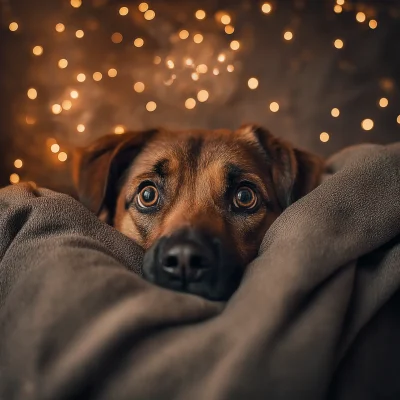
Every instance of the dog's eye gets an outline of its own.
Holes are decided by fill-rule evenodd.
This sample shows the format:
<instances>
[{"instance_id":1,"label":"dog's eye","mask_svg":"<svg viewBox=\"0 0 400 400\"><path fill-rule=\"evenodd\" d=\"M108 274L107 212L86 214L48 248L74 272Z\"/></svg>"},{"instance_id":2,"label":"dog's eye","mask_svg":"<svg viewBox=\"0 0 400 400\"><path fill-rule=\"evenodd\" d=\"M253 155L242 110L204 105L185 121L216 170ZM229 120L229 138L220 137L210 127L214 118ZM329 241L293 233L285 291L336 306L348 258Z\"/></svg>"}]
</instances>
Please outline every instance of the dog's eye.
<instances>
[{"instance_id":1,"label":"dog's eye","mask_svg":"<svg viewBox=\"0 0 400 400\"><path fill-rule=\"evenodd\" d=\"M237 190L234 197L233 202L236 208L242 210L246 209L248 210L252 209L257 205L258 199L256 194L253 189L250 188L246 186L242 186L237 189Z\"/></svg>"},{"instance_id":2,"label":"dog's eye","mask_svg":"<svg viewBox=\"0 0 400 400\"><path fill-rule=\"evenodd\" d=\"M159 197L159 193L156 187L154 186L149 185L145 187L139 192L137 199L138 205L142 208L147 208L152 207L157 204Z\"/></svg>"}]
</instances>

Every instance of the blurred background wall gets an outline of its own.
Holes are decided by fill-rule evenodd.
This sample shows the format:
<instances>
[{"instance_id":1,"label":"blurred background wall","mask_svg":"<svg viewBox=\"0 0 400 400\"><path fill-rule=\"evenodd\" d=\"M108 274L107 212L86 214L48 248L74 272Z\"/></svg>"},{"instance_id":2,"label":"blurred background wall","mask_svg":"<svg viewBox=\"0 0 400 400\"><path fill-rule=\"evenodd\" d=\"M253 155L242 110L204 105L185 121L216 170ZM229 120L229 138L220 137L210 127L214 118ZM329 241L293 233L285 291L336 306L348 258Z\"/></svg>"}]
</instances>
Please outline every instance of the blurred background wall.
<instances>
[{"instance_id":1,"label":"blurred background wall","mask_svg":"<svg viewBox=\"0 0 400 400\"><path fill-rule=\"evenodd\" d=\"M127 130L163 126L171 128L236 128L246 122L257 122L297 145L326 156L346 146L362 142L385 143L396 141L400 136L400 1L300 0L206 0L198 1L150 0L146 2L99 0L0 0L0 103L0 186L27 180L56 190L72 193L70 171L73 147L85 144L106 133L122 134Z\"/></svg>"}]
</instances>

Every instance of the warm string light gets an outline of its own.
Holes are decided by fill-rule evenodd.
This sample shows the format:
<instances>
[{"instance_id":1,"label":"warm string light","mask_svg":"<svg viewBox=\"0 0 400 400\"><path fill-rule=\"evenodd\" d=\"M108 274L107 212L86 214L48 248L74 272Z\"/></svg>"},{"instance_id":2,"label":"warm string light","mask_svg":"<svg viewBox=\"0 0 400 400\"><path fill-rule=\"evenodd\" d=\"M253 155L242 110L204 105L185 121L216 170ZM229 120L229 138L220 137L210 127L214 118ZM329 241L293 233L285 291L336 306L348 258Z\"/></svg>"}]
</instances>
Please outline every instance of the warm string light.
<instances>
[{"instance_id":1,"label":"warm string light","mask_svg":"<svg viewBox=\"0 0 400 400\"><path fill-rule=\"evenodd\" d=\"M58 155L58 160L61 162L65 162L67 159L68 158L66 153L64 152L60 152Z\"/></svg>"},{"instance_id":2,"label":"warm string light","mask_svg":"<svg viewBox=\"0 0 400 400\"><path fill-rule=\"evenodd\" d=\"M146 105L146 107L147 111L152 112L156 110L157 106L157 104L153 101L149 101Z\"/></svg>"},{"instance_id":3,"label":"warm string light","mask_svg":"<svg viewBox=\"0 0 400 400\"><path fill-rule=\"evenodd\" d=\"M272 11L272 7L270 3L264 3L263 5L262 3L261 10L264 14L268 14Z\"/></svg>"},{"instance_id":4,"label":"warm string light","mask_svg":"<svg viewBox=\"0 0 400 400\"><path fill-rule=\"evenodd\" d=\"M15 173L12 173L10 176L10 183L15 184L19 183L20 179L19 175Z\"/></svg>"},{"instance_id":5,"label":"warm string light","mask_svg":"<svg viewBox=\"0 0 400 400\"><path fill-rule=\"evenodd\" d=\"M188 98L185 102L185 107L190 110L195 108L196 104L196 100L192 98Z\"/></svg>"},{"instance_id":6,"label":"warm string light","mask_svg":"<svg viewBox=\"0 0 400 400\"><path fill-rule=\"evenodd\" d=\"M86 75L84 73L80 73L76 76L78 77L76 78L78 82L82 83L83 82L86 80Z\"/></svg>"},{"instance_id":7,"label":"warm string light","mask_svg":"<svg viewBox=\"0 0 400 400\"><path fill-rule=\"evenodd\" d=\"M93 80L96 81L100 81L102 78L102 73L98 72L94 72L96 73L93 73Z\"/></svg>"},{"instance_id":8,"label":"warm string light","mask_svg":"<svg viewBox=\"0 0 400 400\"><path fill-rule=\"evenodd\" d=\"M233 34L235 30L233 26L229 25L226 25L224 29L226 34Z\"/></svg>"},{"instance_id":9,"label":"warm string light","mask_svg":"<svg viewBox=\"0 0 400 400\"><path fill-rule=\"evenodd\" d=\"M145 12L149 9L149 5L147 3L143 2L144 3L140 3L138 7L139 11L144 13Z\"/></svg>"},{"instance_id":10,"label":"warm string light","mask_svg":"<svg viewBox=\"0 0 400 400\"><path fill-rule=\"evenodd\" d=\"M387 107L389 103L387 98L381 98L379 101L379 106L383 108Z\"/></svg>"},{"instance_id":11,"label":"warm string light","mask_svg":"<svg viewBox=\"0 0 400 400\"><path fill-rule=\"evenodd\" d=\"M207 73L208 69L207 65L203 64L201 64L197 66L196 71L196 72L204 74Z\"/></svg>"},{"instance_id":12,"label":"warm string light","mask_svg":"<svg viewBox=\"0 0 400 400\"><path fill-rule=\"evenodd\" d=\"M378 25L377 21L373 19L369 21L369 27L372 29L376 29Z\"/></svg>"},{"instance_id":13,"label":"warm string light","mask_svg":"<svg viewBox=\"0 0 400 400\"><path fill-rule=\"evenodd\" d=\"M343 40L339 39L336 39L334 42L334 47L338 49L342 49L344 46L344 44Z\"/></svg>"},{"instance_id":14,"label":"warm string light","mask_svg":"<svg viewBox=\"0 0 400 400\"><path fill-rule=\"evenodd\" d=\"M20 159L16 159L14 162L14 167L18 169L22 168L23 164L22 160Z\"/></svg>"},{"instance_id":15,"label":"warm string light","mask_svg":"<svg viewBox=\"0 0 400 400\"><path fill-rule=\"evenodd\" d=\"M61 105L63 109L64 110L68 111L69 110L72 108L72 102L69 100L64 100Z\"/></svg>"},{"instance_id":16,"label":"warm string light","mask_svg":"<svg viewBox=\"0 0 400 400\"><path fill-rule=\"evenodd\" d=\"M240 47L240 42L237 40L233 40L230 44L230 48L235 51L239 49Z\"/></svg>"},{"instance_id":17,"label":"warm string light","mask_svg":"<svg viewBox=\"0 0 400 400\"><path fill-rule=\"evenodd\" d=\"M208 100L209 96L209 94L207 90L200 90L197 95L197 98L199 102L204 102Z\"/></svg>"},{"instance_id":18,"label":"warm string light","mask_svg":"<svg viewBox=\"0 0 400 400\"><path fill-rule=\"evenodd\" d=\"M82 0L71 0L70 2L71 6L75 8L79 8L82 4Z\"/></svg>"},{"instance_id":19,"label":"warm string light","mask_svg":"<svg viewBox=\"0 0 400 400\"><path fill-rule=\"evenodd\" d=\"M16 22L11 22L9 25L9 30L13 32L17 31L19 27L18 23Z\"/></svg>"},{"instance_id":20,"label":"warm string light","mask_svg":"<svg viewBox=\"0 0 400 400\"><path fill-rule=\"evenodd\" d=\"M274 113L279 111L279 107L280 108L278 103L276 102L272 102L269 107L271 112L275 112Z\"/></svg>"},{"instance_id":21,"label":"warm string light","mask_svg":"<svg viewBox=\"0 0 400 400\"><path fill-rule=\"evenodd\" d=\"M188 38L189 36L189 32L186 30L181 30L179 33L179 35L180 39L184 40Z\"/></svg>"},{"instance_id":22,"label":"warm string light","mask_svg":"<svg viewBox=\"0 0 400 400\"><path fill-rule=\"evenodd\" d=\"M118 72L117 71L115 68L112 68L108 70L108 76L112 78L116 77Z\"/></svg>"},{"instance_id":23,"label":"warm string light","mask_svg":"<svg viewBox=\"0 0 400 400\"><path fill-rule=\"evenodd\" d=\"M65 59L60 59L58 63L58 67L61 69L65 69L68 65L68 61Z\"/></svg>"},{"instance_id":24,"label":"warm string light","mask_svg":"<svg viewBox=\"0 0 400 400\"><path fill-rule=\"evenodd\" d=\"M253 77L248 80L248 87L253 90L257 88L259 85L259 81L255 78Z\"/></svg>"},{"instance_id":25,"label":"warm string light","mask_svg":"<svg viewBox=\"0 0 400 400\"><path fill-rule=\"evenodd\" d=\"M55 26L55 30L59 33L61 33L65 31L65 25L61 23L59 23Z\"/></svg>"},{"instance_id":26,"label":"warm string light","mask_svg":"<svg viewBox=\"0 0 400 400\"><path fill-rule=\"evenodd\" d=\"M43 47L41 46L35 46L32 51L34 55L39 56L43 54Z\"/></svg>"},{"instance_id":27,"label":"warm string light","mask_svg":"<svg viewBox=\"0 0 400 400\"><path fill-rule=\"evenodd\" d=\"M126 7L121 7L119 10L119 14L122 16L126 16L129 12L129 9Z\"/></svg>"},{"instance_id":28,"label":"warm string light","mask_svg":"<svg viewBox=\"0 0 400 400\"><path fill-rule=\"evenodd\" d=\"M79 93L75 90L72 90L70 93L70 97L74 99L77 99L79 97Z\"/></svg>"},{"instance_id":29,"label":"warm string light","mask_svg":"<svg viewBox=\"0 0 400 400\"><path fill-rule=\"evenodd\" d=\"M114 128L114 133L119 135L120 134L124 134L125 132L125 127L121 125L119 125Z\"/></svg>"},{"instance_id":30,"label":"warm string light","mask_svg":"<svg viewBox=\"0 0 400 400\"><path fill-rule=\"evenodd\" d=\"M194 72L191 74L191 76L192 80L196 81L199 80L199 76L198 73Z\"/></svg>"},{"instance_id":31,"label":"warm string light","mask_svg":"<svg viewBox=\"0 0 400 400\"><path fill-rule=\"evenodd\" d=\"M204 39L202 34L195 34L193 38L193 41L197 44L198 44L202 43L203 39Z\"/></svg>"},{"instance_id":32,"label":"warm string light","mask_svg":"<svg viewBox=\"0 0 400 400\"><path fill-rule=\"evenodd\" d=\"M59 104L53 104L51 108L51 109L54 115L55 113L56 115L61 113L62 111L62 106Z\"/></svg>"},{"instance_id":33,"label":"warm string light","mask_svg":"<svg viewBox=\"0 0 400 400\"><path fill-rule=\"evenodd\" d=\"M223 14L220 20L222 24L226 25L230 24L231 20L231 17L227 14L224 15Z\"/></svg>"},{"instance_id":34,"label":"warm string light","mask_svg":"<svg viewBox=\"0 0 400 400\"><path fill-rule=\"evenodd\" d=\"M143 82L136 82L133 87L135 91L135 92L140 93L141 93L145 90L145 86Z\"/></svg>"},{"instance_id":35,"label":"warm string light","mask_svg":"<svg viewBox=\"0 0 400 400\"><path fill-rule=\"evenodd\" d=\"M343 6L345 2L345 0L337 0L336 3L341 6Z\"/></svg>"},{"instance_id":36,"label":"warm string light","mask_svg":"<svg viewBox=\"0 0 400 400\"><path fill-rule=\"evenodd\" d=\"M335 5L334 8L334 12L338 14L340 14L343 10L342 6L340 5Z\"/></svg>"},{"instance_id":37,"label":"warm string light","mask_svg":"<svg viewBox=\"0 0 400 400\"><path fill-rule=\"evenodd\" d=\"M232 65L228 65L227 68L228 73L229 72L233 72L234 70L234 66Z\"/></svg>"},{"instance_id":38,"label":"warm string light","mask_svg":"<svg viewBox=\"0 0 400 400\"><path fill-rule=\"evenodd\" d=\"M227 59L226 58L225 54L219 54L217 60L218 58L218 61L222 63L223 62Z\"/></svg>"},{"instance_id":39,"label":"warm string light","mask_svg":"<svg viewBox=\"0 0 400 400\"><path fill-rule=\"evenodd\" d=\"M75 34L76 37L79 38L79 39L84 37L84 31L82 30L77 30Z\"/></svg>"},{"instance_id":40,"label":"warm string light","mask_svg":"<svg viewBox=\"0 0 400 400\"><path fill-rule=\"evenodd\" d=\"M58 153L60 150L60 146L56 143L55 143L51 145L50 149L52 153Z\"/></svg>"},{"instance_id":41,"label":"warm string light","mask_svg":"<svg viewBox=\"0 0 400 400\"><path fill-rule=\"evenodd\" d=\"M147 10L144 14L144 18L149 21L154 19L156 14L155 13L153 10Z\"/></svg>"},{"instance_id":42,"label":"warm string light","mask_svg":"<svg viewBox=\"0 0 400 400\"><path fill-rule=\"evenodd\" d=\"M198 20L202 20L205 19L206 15L205 11L200 9L196 11L195 16Z\"/></svg>"},{"instance_id":43,"label":"warm string light","mask_svg":"<svg viewBox=\"0 0 400 400\"><path fill-rule=\"evenodd\" d=\"M283 36L285 40L289 41L293 39L293 33L290 31L286 31Z\"/></svg>"},{"instance_id":44,"label":"warm string light","mask_svg":"<svg viewBox=\"0 0 400 400\"><path fill-rule=\"evenodd\" d=\"M330 138L329 134L326 132L322 132L320 135L320 141L326 143L324 142L328 142Z\"/></svg>"},{"instance_id":45,"label":"warm string light","mask_svg":"<svg viewBox=\"0 0 400 400\"><path fill-rule=\"evenodd\" d=\"M137 47L142 47L144 44L144 40L141 38L136 38L134 41L134 46Z\"/></svg>"},{"instance_id":46,"label":"warm string light","mask_svg":"<svg viewBox=\"0 0 400 400\"><path fill-rule=\"evenodd\" d=\"M372 130L374 126L374 123L372 119L364 119L361 123L362 130L363 129L367 131Z\"/></svg>"},{"instance_id":47,"label":"warm string light","mask_svg":"<svg viewBox=\"0 0 400 400\"><path fill-rule=\"evenodd\" d=\"M77 131L80 133L83 133L84 132L86 128L85 125L81 124L80 123L77 127Z\"/></svg>"},{"instance_id":48,"label":"warm string light","mask_svg":"<svg viewBox=\"0 0 400 400\"><path fill-rule=\"evenodd\" d=\"M33 88L29 88L31 89L28 89L27 94L28 98L32 100L36 99L38 94L37 95L37 90Z\"/></svg>"},{"instance_id":49,"label":"warm string light","mask_svg":"<svg viewBox=\"0 0 400 400\"><path fill-rule=\"evenodd\" d=\"M331 115L336 118L339 117L340 114L340 110L337 108L333 108L331 111Z\"/></svg>"},{"instance_id":50,"label":"warm string light","mask_svg":"<svg viewBox=\"0 0 400 400\"><path fill-rule=\"evenodd\" d=\"M214 68L213 71L213 75L215 75L215 76L219 75L219 69L218 68Z\"/></svg>"},{"instance_id":51,"label":"warm string light","mask_svg":"<svg viewBox=\"0 0 400 400\"><path fill-rule=\"evenodd\" d=\"M366 17L365 13L361 12L358 12L356 15L356 20L361 23L365 22L366 18Z\"/></svg>"}]
</instances>

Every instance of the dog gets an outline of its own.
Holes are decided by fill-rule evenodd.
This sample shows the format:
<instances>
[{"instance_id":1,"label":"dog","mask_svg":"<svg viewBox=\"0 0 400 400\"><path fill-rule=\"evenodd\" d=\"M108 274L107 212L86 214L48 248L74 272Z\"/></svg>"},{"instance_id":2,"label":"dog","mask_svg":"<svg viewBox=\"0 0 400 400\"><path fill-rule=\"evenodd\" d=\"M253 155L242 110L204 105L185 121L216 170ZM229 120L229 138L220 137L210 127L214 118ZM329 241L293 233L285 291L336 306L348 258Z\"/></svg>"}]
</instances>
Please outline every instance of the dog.
<instances>
[{"instance_id":1,"label":"dog","mask_svg":"<svg viewBox=\"0 0 400 400\"><path fill-rule=\"evenodd\" d=\"M235 131L222 129L206 130L170 131L165 129L131 132L120 135L109 135L78 151L74 168L74 178L79 200L102 220L111 225L144 248L143 272L144 278L165 288L191 293L212 300L227 300L238 287L246 267L256 256L265 233L274 221L286 208L318 186L324 164L318 156L296 148L287 142L274 136L262 127L248 123Z\"/></svg>"}]
</instances>

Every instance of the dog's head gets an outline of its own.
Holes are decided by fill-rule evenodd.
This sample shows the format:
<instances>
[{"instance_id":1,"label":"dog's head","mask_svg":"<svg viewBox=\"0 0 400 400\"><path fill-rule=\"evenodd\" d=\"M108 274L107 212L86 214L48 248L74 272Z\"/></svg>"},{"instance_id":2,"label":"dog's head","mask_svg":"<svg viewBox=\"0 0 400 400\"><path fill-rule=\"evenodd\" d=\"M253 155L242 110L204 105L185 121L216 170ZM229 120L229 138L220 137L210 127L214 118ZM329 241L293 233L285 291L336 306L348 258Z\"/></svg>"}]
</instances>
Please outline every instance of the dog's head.
<instances>
[{"instance_id":1,"label":"dog's head","mask_svg":"<svg viewBox=\"0 0 400 400\"><path fill-rule=\"evenodd\" d=\"M227 299L238 286L246 265L256 256L263 237L271 224L285 208L317 186L322 168L321 160L313 155L294 148L289 144L272 136L266 129L248 124L237 131L222 130L206 131L178 131L155 130L103 137L87 148L80 151L74 174L80 200L103 220L131 238L146 250L143 271L146 278L164 287L185 291L213 299Z\"/></svg>"}]
</instances>

